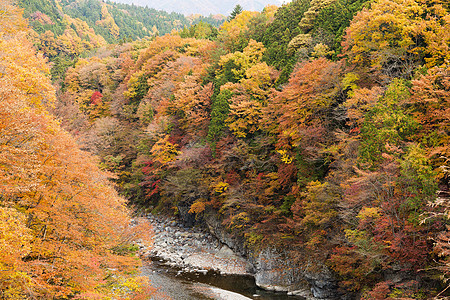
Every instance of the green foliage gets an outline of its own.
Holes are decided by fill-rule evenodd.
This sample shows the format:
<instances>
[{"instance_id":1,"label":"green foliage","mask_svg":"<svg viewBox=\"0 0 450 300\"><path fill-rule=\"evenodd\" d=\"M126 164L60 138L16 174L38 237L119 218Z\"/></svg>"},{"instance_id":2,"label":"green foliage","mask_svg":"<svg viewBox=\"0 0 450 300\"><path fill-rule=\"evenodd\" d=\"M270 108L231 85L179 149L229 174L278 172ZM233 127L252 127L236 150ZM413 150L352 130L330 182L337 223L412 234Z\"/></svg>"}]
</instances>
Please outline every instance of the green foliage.
<instances>
[{"instance_id":1,"label":"green foliage","mask_svg":"<svg viewBox=\"0 0 450 300\"><path fill-rule=\"evenodd\" d=\"M76 63L76 60L74 60L69 57L63 55L59 55L53 59L52 60L53 65L51 69L51 74L53 82L54 81L61 80L64 82L66 72L70 67L74 67Z\"/></svg>"},{"instance_id":2,"label":"green foliage","mask_svg":"<svg viewBox=\"0 0 450 300\"><path fill-rule=\"evenodd\" d=\"M311 35L317 35L324 40L321 42L329 46L331 51L334 51L333 58L337 59L339 54L342 53L342 45L341 47L342 38L354 15L362 9L370 1L366 0L337 0L332 2L332 4L320 10L314 20L313 27L310 32Z\"/></svg>"},{"instance_id":3,"label":"green foliage","mask_svg":"<svg viewBox=\"0 0 450 300\"><path fill-rule=\"evenodd\" d=\"M410 95L404 81L396 80L390 84L383 98L367 113L361 129L360 162L366 163L373 168L382 161L382 153L387 152L386 147L399 145L401 141L410 139L419 126L412 116L408 114L400 104Z\"/></svg>"},{"instance_id":4,"label":"green foliage","mask_svg":"<svg viewBox=\"0 0 450 300\"><path fill-rule=\"evenodd\" d=\"M218 33L218 29L213 26L212 25L202 21L200 21L200 22L196 24L189 27L190 28L184 27L184 29L180 32L180 36L184 38L189 38L187 37L202 39L208 39L213 40L217 37Z\"/></svg>"},{"instance_id":5,"label":"green foliage","mask_svg":"<svg viewBox=\"0 0 450 300\"><path fill-rule=\"evenodd\" d=\"M30 25L39 33L43 33L48 30L52 31L56 35L61 35L65 30L67 25L63 21L63 17L54 0L19 0L17 4L24 9L24 14L23 12L25 18L30 18ZM43 23L33 17L36 12L39 12L48 16L51 22L47 22Z\"/></svg>"},{"instance_id":6,"label":"green foliage","mask_svg":"<svg viewBox=\"0 0 450 300\"><path fill-rule=\"evenodd\" d=\"M224 89L216 96L212 98L211 119L208 132L207 138L209 142L215 142L223 135L223 131L225 127L225 121L228 116L229 110L229 104L228 100L230 100L232 96L232 92L228 90Z\"/></svg>"},{"instance_id":7,"label":"green foliage","mask_svg":"<svg viewBox=\"0 0 450 300\"><path fill-rule=\"evenodd\" d=\"M275 14L274 20L268 25L267 29L260 32L261 36L254 38L258 41L261 41L267 49L264 59L268 64L282 71L282 72L278 80L279 85L287 82L297 60L296 55L289 55L287 51L289 42L301 32L298 25L303 16L304 12L306 12L309 6L309 0L295 0L279 8Z\"/></svg>"},{"instance_id":8,"label":"green foliage","mask_svg":"<svg viewBox=\"0 0 450 300\"><path fill-rule=\"evenodd\" d=\"M292 195L288 195L284 197L282 205L281 204L280 208L286 215L292 215L291 208L295 201L296 200L294 196Z\"/></svg>"},{"instance_id":9,"label":"green foliage","mask_svg":"<svg viewBox=\"0 0 450 300\"><path fill-rule=\"evenodd\" d=\"M234 8L229 17L228 16L228 21L230 21L234 19L238 15L241 13L242 13L243 9L241 6L242 5L237 4Z\"/></svg>"},{"instance_id":10,"label":"green foliage","mask_svg":"<svg viewBox=\"0 0 450 300\"><path fill-rule=\"evenodd\" d=\"M112 253L123 256L136 256L136 255L139 250L139 246L135 244L121 244L111 249Z\"/></svg>"},{"instance_id":11,"label":"green foliage","mask_svg":"<svg viewBox=\"0 0 450 300\"><path fill-rule=\"evenodd\" d=\"M118 3L107 1L107 8L119 30L119 35L115 36L106 28L101 26L99 22L102 18L102 2L98 0L92 0L80 1L73 5L73 1L67 0L58 1L57 5L55 0L19 0L19 6L23 7L25 17L31 17L31 26L39 33L43 33L49 30L57 36L61 35L70 26L63 20L64 14L68 15L73 18L77 18L87 23L89 27L94 29L95 33L102 36L110 43L127 40L134 40L146 37L151 37L157 35L163 35L172 32L172 30L180 30L191 25L191 21L181 14L175 13L169 13L150 8ZM217 31L213 26L219 26L222 21L209 17L202 17L193 22L208 24L208 28L211 32L204 38L212 38L216 35ZM35 17L37 12L44 14L49 18L50 22L44 23ZM206 27L201 24L201 28Z\"/></svg>"}]
</instances>

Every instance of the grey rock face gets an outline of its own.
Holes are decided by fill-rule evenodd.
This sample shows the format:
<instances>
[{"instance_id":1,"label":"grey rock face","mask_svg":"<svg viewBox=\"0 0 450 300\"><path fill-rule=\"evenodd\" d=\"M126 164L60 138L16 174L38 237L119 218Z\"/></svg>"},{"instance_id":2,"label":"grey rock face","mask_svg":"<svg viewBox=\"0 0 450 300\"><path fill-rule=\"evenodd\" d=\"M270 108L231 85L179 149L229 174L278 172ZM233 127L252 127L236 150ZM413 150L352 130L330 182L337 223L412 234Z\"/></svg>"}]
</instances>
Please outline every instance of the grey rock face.
<instances>
[{"instance_id":1,"label":"grey rock face","mask_svg":"<svg viewBox=\"0 0 450 300\"><path fill-rule=\"evenodd\" d=\"M295 291L303 291L307 299L343 299L337 289L337 283L332 274L325 266L318 266L316 262L303 259L301 264L298 262L285 251L280 249L268 248L256 252L246 248L243 239L231 234L224 229L220 221L216 219L215 215L210 215L206 214L203 219L207 225L210 232L221 242L247 259L253 265L256 284L260 287L267 290L288 292ZM319 270L314 272L310 269Z\"/></svg>"},{"instance_id":2,"label":"grey rock face","mask_svg":"<svg viewBox=\"0 0 450 300\"><path fill-rule=\"evenodd\" d=\"M209 270L224 274L230 274L249 275L249 270L252 270L251 265L242 257L234 253L231 249L226 246L221 244L215 237L208 233L193 228L186 229L173 220L169 219L159 218L149 215L148 218L154 229L155 234L153 244L150 249L141 248L141 257L156 258L164 260L169 265L181 268L186 272L191 272L204 273Z\"/></svg>"}]
</instances>

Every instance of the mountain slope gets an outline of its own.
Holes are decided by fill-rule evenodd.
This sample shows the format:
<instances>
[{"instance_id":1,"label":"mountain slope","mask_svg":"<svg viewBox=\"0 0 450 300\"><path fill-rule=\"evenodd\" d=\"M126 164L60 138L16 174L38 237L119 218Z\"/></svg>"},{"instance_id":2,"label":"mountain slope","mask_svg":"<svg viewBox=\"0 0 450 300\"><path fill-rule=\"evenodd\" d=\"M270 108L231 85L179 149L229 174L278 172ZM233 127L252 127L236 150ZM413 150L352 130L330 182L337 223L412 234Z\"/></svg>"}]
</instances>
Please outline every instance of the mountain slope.
<instances>
[{"instance_id":1,"label":"mountain slope","mask_svg":"<svg viewBox=\"0 0 450 300\"><path fill-rule=\"evenodd\" d=\"M66 30L71 28L76 31L71 35L79 35L81 29L77 24L81 22L85 22L84 28L91 27L97 35L102 36L108 43L114 43L126 39L137 39L157 35L163 35L174 30L179 30L185 27L202 20L215 26L220 25L222 21L211 18L202 18L194 20L189 20L179 13L168 13L164 11L159 11L153 8L147 8L124 4L122 3L104 2L97 0L63 0L59 1L53 0L19 0L18 5L24 9L24 16L29 19L31 26L40 34L50 30L56 36L62 35ZM84 34L79 37L86 39ZM200 6L205 3L199 3ZM189 6L182 4L187 8Z\"/></svg>"},{"instance_id":2,"label":"mountain slope","mask_svg":"<svg viewBox=\"0 0 450 300\"><path fill-rule=\"evenodd\" d=\"M245 10L260 11L268 4L274 4L279 6L283 3L278 0L227 0L223 1L211 0L189 0L185 1L177 0L168 0L163 2L155 0L114 0L117 2L122 3L133 4L141 6L147 6L153 8L170 12L178 12L186 15L199 13L203 15L218 14L229 15L233 9L239 3Z\"/></svg>"}]
</instances>

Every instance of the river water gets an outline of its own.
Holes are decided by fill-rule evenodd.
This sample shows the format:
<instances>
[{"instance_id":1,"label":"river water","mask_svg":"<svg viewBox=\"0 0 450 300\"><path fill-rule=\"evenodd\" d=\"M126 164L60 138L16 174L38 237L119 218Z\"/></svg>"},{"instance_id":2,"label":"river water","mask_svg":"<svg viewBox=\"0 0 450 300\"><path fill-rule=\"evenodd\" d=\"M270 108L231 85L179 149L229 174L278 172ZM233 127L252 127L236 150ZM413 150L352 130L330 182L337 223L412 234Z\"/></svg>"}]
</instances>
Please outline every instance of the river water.
<instances>
[{"instance_id":1,"label":"river water","mask_svg":"<svg viewBox=\"0 0 450 300\"><path fill-rule=\"evenodd\" d=\"M230 275L225 276L210 272L206 274L196 273L180 273L178 268L169 267L160 261L154 260L145 262L142 268L142 275L148 276L151 282L152 286L159 290L153 299L193 300L199 299L232 300L256 299L267 300L285 300L304 299L304 298L293 296L289 296L285 293L278 293L266 291L259 288L255 285L254 278L250 276Z\"/></svg>"}]
</instances>

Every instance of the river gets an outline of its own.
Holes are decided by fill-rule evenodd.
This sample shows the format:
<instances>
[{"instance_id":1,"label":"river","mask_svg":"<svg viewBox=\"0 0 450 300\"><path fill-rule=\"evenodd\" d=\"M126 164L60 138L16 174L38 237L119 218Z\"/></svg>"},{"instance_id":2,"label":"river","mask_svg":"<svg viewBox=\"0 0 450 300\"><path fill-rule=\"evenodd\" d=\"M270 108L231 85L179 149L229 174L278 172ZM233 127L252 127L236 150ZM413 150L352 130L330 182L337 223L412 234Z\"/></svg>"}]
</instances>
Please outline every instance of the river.
<instances>
[{"instance_id":1,"label":"river","mask_svg":"<svg viewBox=\"0 0 450 300\"><path fill-rule=\"evenodd\" d=\"M254 278L250 276L234 275L219 275L213 272L209 272L205 274L199 273L181 273L180 269L168 266L157 260L150 260L145 262L142 268L142 275L148 276L153 287L157 288L158 292L154 299L194 300L198 299L233 300L255 299L268 300L284 300L305 299L297 296L289 296L285 293L278 293L262 290L255 285Z\"/></svg>"},{"instance_id":2,"label":"river","mask_svg":"<svg viewBox=\"0 0 450 300\"><path fill-rule=\"evenodd\" d=\"M300 297L290 296L285 293L279 293L266 291L256 286L254 277L251 276L253 267L242 257L238 255L208 232L200 228L188 228L179 223L175 219L171 218L148 215L145 219L151 224L154 234L152 246L142 248L140 254L144 261L142 269L142 275L149 277L152 286L158 289L159 293L154 299L192 300L197 299L236 300L254 299L269 300L284 300L305 299Z\"/></svg>"}]
</instances>

